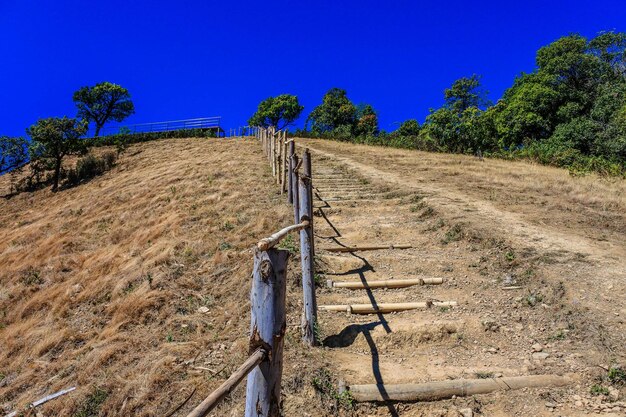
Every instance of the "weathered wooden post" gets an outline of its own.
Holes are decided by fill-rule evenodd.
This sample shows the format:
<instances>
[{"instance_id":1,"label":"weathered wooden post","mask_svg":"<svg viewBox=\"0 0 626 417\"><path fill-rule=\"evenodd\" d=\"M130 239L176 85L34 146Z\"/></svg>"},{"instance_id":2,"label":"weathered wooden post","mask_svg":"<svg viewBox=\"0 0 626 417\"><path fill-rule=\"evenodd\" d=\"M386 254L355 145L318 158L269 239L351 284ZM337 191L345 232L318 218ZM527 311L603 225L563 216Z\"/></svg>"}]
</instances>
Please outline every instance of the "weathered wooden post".
<instances>
[{"instance_id":1,"label":"weathered wooden post","mask_svg":"<svg viewBox=\"0 0 626 417\"><path fill-rule=\"evenodd\" d=\"M276 166L275 162L276 146L276 137L275 132L273 128L270 128L270 132L271 140L270 138L271 144L271 156L272 174L275 178L276 174Z\"/></svg>"},{"instance_id":2,"label":"weathered wooden post","mask_svg":"<svg viewBox=\"0 0 626 417\"><path fill-rule=\"evenodd\" d=\"M298 180L299 194L299 210L300 216L297 224L306 220L310 222L308 227L300 231L300 249L302 276L304 307L301 326L303 341L312 347L316 344L317 308L314 277L314 262L311 243L313 239L312 227L313 219L310 201L310 187L311 183L310 178L305 175L300 175Z\"/></svg>"},{"instance_id":3,"label":"weathered wooden post","mask_svg":"<svg viewBox=\"0 0 626 417\"><path fill-rule=\"evenodd\" d=\"M260 347L268 351L268 357L248 375L246 393L246 400L245 417L278 417L280 413L281 382L283 363L283 343L286 327L285 301L286 297L286 274L289 252L286 250L270 249L266 251L255 250L251 302L252 307L251 320L250 354Z\"/></svg>"},{"instance_id":4,"label":"weathered wooden post","mask_svg":"<svg viewBox=\"0 0 626 417\"><path fill-rule=\"evenodd\" d=\"M298 156L294 152L292 163L292 169L291 173L293 189L293 200L292 202L294 210L294 219L296 224L299 223L300 216L299 193L299 183L298 166L299 160Z\"/></svg>"},{"instance_id":5,"label":"weathered wooden post","mask_svg":"<svg viewBox=\"0 0 626 417\"><path fill-rule=\"evenodd\" d=\"M309 210L311 218L313 217L313 193L312 164L311 155L309 150L305 149L303 156L303 162L304 176L308 177L309 181L308 187L309 197ZM310 224L311 232L311 258L314 259L315 249L313 222L311 220Z\"/></svg>"},{"instance_id":6,"label":"weathered wooden post","mask_svg":"<svg viewBox=\"0 0 626 417\"><path fill-rule=\"evenodd\" d=\"M287 168L288 160L287 162L288 151L288 147L286 139L287 139L286 130L283 133L283 137L281 141L282 151L281 166L282 170L281 175L281 194L286 193L287 185Z\"/></svg>"},{"instance_id":7,"label":"weathered wooden post","mask_svg":"<svg viewBox=\"0 0 626 417\"><path fill-rule=\"evenodd\" d=\"M288 178L287 177L288 183L288 203L293 204L294 185L293 176L293 170L295 166L293 163L293 159L295 154L295 143L293 140L288 143L288 170L287 174Z\"/></svg>"}]
</instances>

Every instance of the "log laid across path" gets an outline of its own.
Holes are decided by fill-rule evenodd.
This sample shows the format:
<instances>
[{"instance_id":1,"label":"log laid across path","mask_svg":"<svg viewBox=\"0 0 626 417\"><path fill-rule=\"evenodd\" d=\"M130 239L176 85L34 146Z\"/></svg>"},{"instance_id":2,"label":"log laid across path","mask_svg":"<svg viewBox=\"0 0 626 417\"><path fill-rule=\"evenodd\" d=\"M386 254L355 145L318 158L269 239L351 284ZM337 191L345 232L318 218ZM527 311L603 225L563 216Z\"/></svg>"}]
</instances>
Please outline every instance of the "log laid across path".
<instances>
[{"instance_id":1,"label":"log laid across path","mask_svg":"<svg viewBox=\"0 0 626 417\"><path fill-rule=\"evenodd\" d=\"M325 248L326 251L331 252L346 252L367 251L375 250L396 249L408 249L412 248L412 245L404 244L399 245L395 245L391 244L392 245L388 245L366 246L342 247Z\"/></svg>"},{"instance_id":2,"label":"log laid across path","mask_svg":"<svg viewBox=\"0 0 626 417\"><path fill-rule=\"evenodd\" d=\"M363 282L359 281L352 281L348 282L346 281L340 282L329 280L327 280L327 287L332 288L362 289L373 288L402 288L417 285L435 285L442 284L445 280L442 278L414 278L410 279L395 279L371 281L367 281Z\"/></svg>"},{"instance_id":3,"label":"log laid across path","mask_svg":"<svg viewBox=\"0 0 626 417\"><path fill-rule=\"evenodd\" d=\"M386 313L403 311L417 309L424 309L432 307L449 307L458 305L456 301L428 301L424 302L391 303L383 303L374 305L370 304L335 305L323 305L319 306L319 310L346 312L353 314L365 314Z\"/></svg>"},{"instance_id":4,"label":"log laid across path","mask_svg":"<svg viewBox=\"0 0 626 417\"><path fill-rule=\"evenodd\" d=\"M383 384L349 385L349 391L353 399L360 402L405 401L433 401L452 398L454 396L467 396L490 393L496 391L505 391L526 388L564 386L573 383L576 379L572 376L544 375L525 376L482 379L465 379L431 382L416 384Z\"/></svg>"}]
</instances>

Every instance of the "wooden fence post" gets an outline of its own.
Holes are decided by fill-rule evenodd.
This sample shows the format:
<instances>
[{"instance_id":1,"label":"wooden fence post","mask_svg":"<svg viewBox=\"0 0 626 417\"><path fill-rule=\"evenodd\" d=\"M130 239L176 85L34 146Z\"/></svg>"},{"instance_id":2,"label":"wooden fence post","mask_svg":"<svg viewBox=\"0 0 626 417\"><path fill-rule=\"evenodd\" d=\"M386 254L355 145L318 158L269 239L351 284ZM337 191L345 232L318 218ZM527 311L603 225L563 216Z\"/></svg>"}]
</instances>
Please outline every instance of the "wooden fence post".
<instances>
[{"instance_id":1,"label":"wooden fence post","mask_svg":"<svg viewBox=\"0 0 626 417\"><path fill-rule=\"evenodd\" d=\"M274 136L270 126L268 134L269 134L270 148L270 164L272 168L272 174L274 177L275 173L275 168L273 160L274 160Z\"/></svg>"},{"instance_id":2,"label":"wooden fence post","mask_svg":"<svg viewBox=\"0 0 626 417\"><path fill-rule=\"evenodd\" d=\"M312 168L312 164L311 155L309 149L305 149L303 156L303 164L304 174L309 180L308 188L309 196L309 211L311 218L313 217L313 187ZM311 232L311 259L315 260L314 259L315 249L314 234L314 230L313 221L311 220L310 224Z\"/></svg>"},{"instance_id":3,"label":"wooden fence post","mask_svg":"<svg viewBox=\"0 0 626 417\"><path fill-rule=\"evenodd\" d=\"M300 217L298 223L307 220L310 226L300 231L300 249L302 276L304 307L301 326L303 341L313 347L317 342L316 338L317 328L317 310L314 275L314 260L311 246L313 238L312 228L313 218L311 210L311 205L309 200L311 192L310 193L311 180L305 175L300 175L298 183L299 185L299 206Z\"/></svg>"},{"instance_id":4,"label":"wooden fence post","mask_svg":"<svg viewBox=\"0 0 626 417\"><path fill-rule=\"evenodd\" d=\"M287 177L288 183L288 200L289 204L293 204L294 199L293 197L294 191L293 170L296 166L293 164L293 160L295 153L295 141L290 141L288 147L289 145L288 152L288 170L287 174L288 178Z\"/></svg>"},{"instance_id":5,"label":"wooden fence post","mask_svg":"<svg viewBox=\"0 0 626 417\"><path fill-rule=\"evenodd\" d=\"M286 142L287 135L286 134L286 130L284 130L282 139L281 144L282 150L281 169L282 167L281 178L281 194L286 193L287 183L287 164L288 146Z\"/></svg>"},{"instance_id":6,"label":"wooden fence post","mask_svg":"<svg viewBox=\"0 0 626 417\"><path fill-rule=\"evenodd\" d=\"M299 223L300 216L299 193L299 177L297 169L299 160L298 156L294 153L293 157L292 166L292 170L291 175L292 179L293 195L292 193L293 200L292 202L294 210L294 219L296 224Z\"/></svg>"},{"instance_id":7,"label":"wooden fence post","mask_svg":"<svg viewBox=\"0 0 626 417\"><path fill-rule=\"evenodd\" d=\"M276 417L280 416L281 382L283 363L283 344L286 327L285 303L286 299L286 274L289 252L286 250L270 249L266 252L255 249L254 258L253 280L251 294L251 320L250 353L261 347L267 350L268 358L262 362L248 375L246 393L246 400L245 417Z\"/></svg>"}]
</instances>

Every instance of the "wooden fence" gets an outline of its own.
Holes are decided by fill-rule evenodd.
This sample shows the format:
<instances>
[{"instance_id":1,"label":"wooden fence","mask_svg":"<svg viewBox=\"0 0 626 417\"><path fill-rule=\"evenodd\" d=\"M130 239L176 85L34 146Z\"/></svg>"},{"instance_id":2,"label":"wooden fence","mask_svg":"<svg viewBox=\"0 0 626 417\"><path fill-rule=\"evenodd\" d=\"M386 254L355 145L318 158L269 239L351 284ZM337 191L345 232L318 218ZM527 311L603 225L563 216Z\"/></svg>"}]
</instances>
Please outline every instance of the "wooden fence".
<instances>
[{"instance_id":1,"label":"wooden fence","mask_svg":"<svg viewBox=\"0 0 626 417\"><path fill-rule=\"evenodd\" d=\"M317 309L314 276L314 253L311 156L307 148L300 159L296 153L294 141L286 139L286 131L277 131L273 128L253 127L251 131L260 144L271 165L273 175L282 195L286 192L288 202L293 206L295 223L258 242L254 249L251 297L251 321L248 359L216 390L193 410L187 417L198 417L205 416L218 405L221 400L234 390L247 375L245 417L274 417L280 415L281 382L283 363L283 346L286 327L286 280L289 251L276 248L279 242L289 234L297 231L300 235L300 251L304 305L301 326L303 343L313 347L316 343Z\"/></svg>"}]
</instances>

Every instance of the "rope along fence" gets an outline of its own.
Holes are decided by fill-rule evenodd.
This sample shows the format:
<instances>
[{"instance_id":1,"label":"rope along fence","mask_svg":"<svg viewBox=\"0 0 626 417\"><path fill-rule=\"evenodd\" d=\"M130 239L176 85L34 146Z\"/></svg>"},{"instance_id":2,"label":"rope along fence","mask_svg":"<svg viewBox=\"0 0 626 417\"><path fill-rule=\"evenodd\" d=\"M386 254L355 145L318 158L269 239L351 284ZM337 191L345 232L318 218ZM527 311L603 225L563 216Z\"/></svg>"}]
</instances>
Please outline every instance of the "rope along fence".
<instances>
[{"instance_id":1,"label":"rope along fence","mask_svg":"<svg viewBox=\"0 0 626 417\"><path fill-rule=\"evenodd\" d=\"M285 194L294 211L294 224L287 227L259 241L254 250L254 261L251 294L251 321L248 359L219 387L195 408L187 417L204 417L212 410L247 377L245 417L274 417L280 415L281 382L283 365L283 346L286 327L286 278L290 251L276 248L280 241L291 233L298 232L300 236L300 251L304 305L301 326L303 343L313 347L316 343L317 309L314 276L314 259L311 155L307 148L300 159L296 154L294 141L286 139L286 131L277 131L273 128L254 127L249 130L260 143L263 151L268 159L281 194Z\"/></svg>"}]
</instances>

